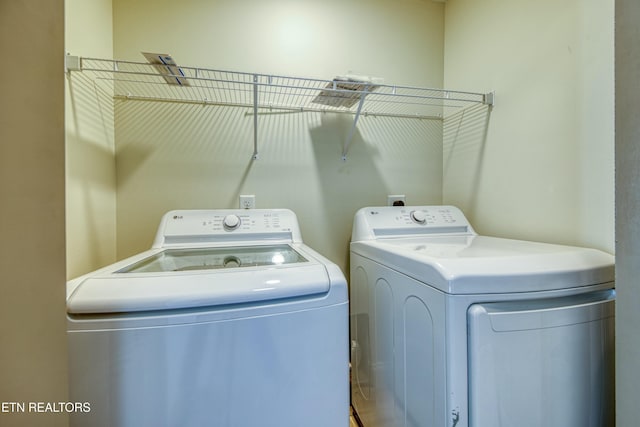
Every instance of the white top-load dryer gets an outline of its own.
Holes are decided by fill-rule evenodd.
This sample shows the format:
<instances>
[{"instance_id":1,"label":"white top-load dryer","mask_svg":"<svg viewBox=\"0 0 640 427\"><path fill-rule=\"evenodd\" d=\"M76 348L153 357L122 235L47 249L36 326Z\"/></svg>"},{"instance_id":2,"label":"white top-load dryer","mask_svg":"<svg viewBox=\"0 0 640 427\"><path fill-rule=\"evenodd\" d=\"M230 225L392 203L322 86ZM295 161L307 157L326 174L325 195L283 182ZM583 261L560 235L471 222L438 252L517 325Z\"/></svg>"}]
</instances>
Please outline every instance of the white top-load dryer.
<instances>
[{"instance_id":1,"label":"white top-load dryer","mask_svg":"<svg viewBox=\"0 0 640 427\"><path fill-rule=\"evenodd\" d=\"M183 427L188 426L245 427L349 426L348 357L348 301L345 277L336 265L303 244L296 217L290 210L186 210L169 212L163 217L152 249L69 282L67 295L71 401L88 403L89 411L71 413L71 426L112 427Z\"/></svg>"},{"instance_id":2,"label":"white top-load dryer","mask_svg":"<svg viewBox=\"0 0 640 427\"><path fill-rule=\"evenodd\" d=\"M591 249L478 236L460 210L451 206L421 206L417 207L370 207L359 210L355 216L350 254L351 294L352 404L362 424L367 427L609 427L614 425L614 260L611 255Z\"/></svg>"}]
</instances>

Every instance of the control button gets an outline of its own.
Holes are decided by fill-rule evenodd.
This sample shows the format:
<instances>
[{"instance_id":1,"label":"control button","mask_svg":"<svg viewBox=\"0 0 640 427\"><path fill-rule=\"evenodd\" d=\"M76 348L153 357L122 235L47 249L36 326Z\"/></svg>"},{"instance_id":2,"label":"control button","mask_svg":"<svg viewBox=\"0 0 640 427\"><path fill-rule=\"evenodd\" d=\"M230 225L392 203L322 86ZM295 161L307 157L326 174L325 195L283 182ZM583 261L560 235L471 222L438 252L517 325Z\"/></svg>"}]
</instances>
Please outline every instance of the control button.
<instances>
[{"instance_id":1,"label":"control button","mask_svg":"<svg viewBox=\"0 0 640 427\"><path fill-rule=\"evenodd\" d=\"M225 216L223 220L223 225L226 230L232 230L236 229L240 226L241 222L240 218L236 215L232 214Z\"/></svg>"},{"instance_id":2,"label":"control button","mask_svg":"<svg viewBox=\"0 0 640 427\"><path fill-rule=\"evenodd\" d=\"M411 219L415 222L420 224L424 224L426 220L427 215L426 212L422 211L412 211L410 214Z\"/></svg>"}]
</instances>

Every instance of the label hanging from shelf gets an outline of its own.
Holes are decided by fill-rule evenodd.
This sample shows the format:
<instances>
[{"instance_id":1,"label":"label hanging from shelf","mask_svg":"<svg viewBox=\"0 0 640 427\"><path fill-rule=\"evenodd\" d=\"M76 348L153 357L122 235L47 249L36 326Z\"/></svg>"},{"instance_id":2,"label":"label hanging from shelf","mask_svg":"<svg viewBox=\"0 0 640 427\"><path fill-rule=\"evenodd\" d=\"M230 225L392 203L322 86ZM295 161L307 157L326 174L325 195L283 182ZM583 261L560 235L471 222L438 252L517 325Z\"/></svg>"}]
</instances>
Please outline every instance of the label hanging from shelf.
<instances>
[{"instance_id":1,"label":"label hanging from shelf","mask_svg":"<svg viewBox=\"0 0 640 427\"><path fill-rule=\"evenodd\" d=\"M163 77L168 84L183 86L189 86L189 84L184 73L174 60L171 55L167 54L150 53L146 52L141 52L150 64L154 65L159 74Z\"/></svg>"},{"instance_id":2,"label":"label hanging from shelf","mask_svg":"<svg viewBox=\"0 0 640 427\"><path fill-rule=\"evenodd\" d=\"M313 103L325 105L333 107L343 107L350 108L359 102L363 92L372 92L376 90L384 79L361 76L337 76L313 99Z\"/></svg>"}]
</instances>

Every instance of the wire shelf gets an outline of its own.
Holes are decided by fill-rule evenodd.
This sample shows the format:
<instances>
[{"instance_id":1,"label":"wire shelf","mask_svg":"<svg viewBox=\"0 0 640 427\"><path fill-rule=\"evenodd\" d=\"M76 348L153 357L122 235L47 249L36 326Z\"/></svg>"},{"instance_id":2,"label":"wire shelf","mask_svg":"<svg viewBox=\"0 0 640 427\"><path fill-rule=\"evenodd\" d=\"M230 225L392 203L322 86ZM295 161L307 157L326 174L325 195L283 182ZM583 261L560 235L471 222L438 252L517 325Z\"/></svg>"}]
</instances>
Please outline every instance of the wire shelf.
<instances>
[{"instance_id":1,"label":"wire shelf","mask_svg":"<svg viewBox=\"0 0 640 427\"><path fill-rule=\"evenodd\" d=\"M345 113L354 115L354 128L360 115L382 116L426 119L441 119L448 109L459 109L478 104L493 104L493 93L489 94L381 84L369 82L314 79L179 66L171 68L156 64L116 60L67 56L67 70L87 73L96 83L104 83L113 93L114 98L123 99L220 105L252 108L256 117L259 109L265 109ZM343 157L344 159L353 132L351 132L344 146ZM254 120L254 139L257 139L257 116ZM257 157L257 141L254 141L254 157Z\"/></svg>"}]
</instances>

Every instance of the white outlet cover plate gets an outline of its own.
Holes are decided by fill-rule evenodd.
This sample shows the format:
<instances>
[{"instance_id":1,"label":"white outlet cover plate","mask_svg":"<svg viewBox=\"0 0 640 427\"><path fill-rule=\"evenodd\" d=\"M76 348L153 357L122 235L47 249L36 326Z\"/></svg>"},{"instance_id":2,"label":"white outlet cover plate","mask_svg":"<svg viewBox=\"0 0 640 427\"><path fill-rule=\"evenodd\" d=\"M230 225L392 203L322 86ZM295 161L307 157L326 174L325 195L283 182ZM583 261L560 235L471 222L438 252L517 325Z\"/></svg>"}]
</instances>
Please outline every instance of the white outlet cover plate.
<instances>
[{"instance_id":1,"label":"white outlet cover plate","mask_svg":"<svg viewBox=\"0 0 640 427\"><path fill-rule=\"evenodd\" d=\"M393 206L393 203L396 201L401 201L404 203L406 203L406 199L405 195L388 195L387 198L387 205L389 206Z\"/></svg>"},{"instance_id":2,"label":"white outlet cover plate","mask_svg":"<svg viewBox=\"0 0 640 427\"><path fill-rule=\"evenodd\" d=\"M239 208L244 209L254 209L255 207L255 195L240 195L239 198Z\"/></svg>"}]
</instances>

